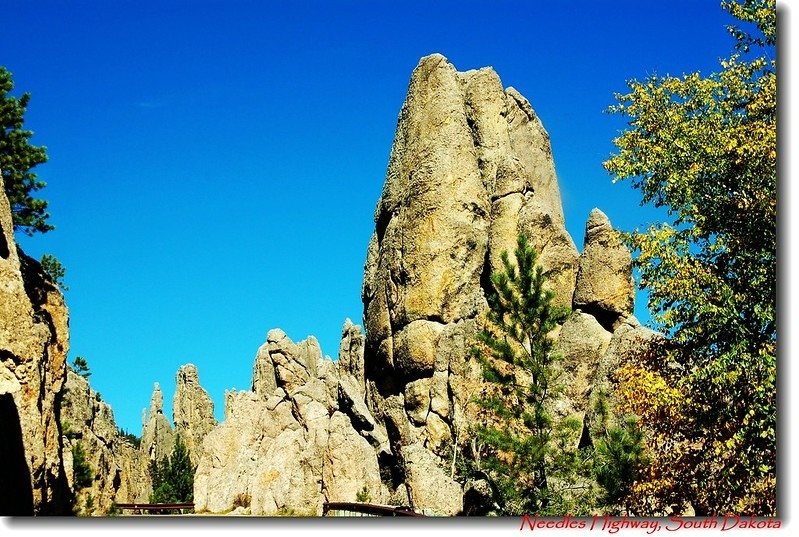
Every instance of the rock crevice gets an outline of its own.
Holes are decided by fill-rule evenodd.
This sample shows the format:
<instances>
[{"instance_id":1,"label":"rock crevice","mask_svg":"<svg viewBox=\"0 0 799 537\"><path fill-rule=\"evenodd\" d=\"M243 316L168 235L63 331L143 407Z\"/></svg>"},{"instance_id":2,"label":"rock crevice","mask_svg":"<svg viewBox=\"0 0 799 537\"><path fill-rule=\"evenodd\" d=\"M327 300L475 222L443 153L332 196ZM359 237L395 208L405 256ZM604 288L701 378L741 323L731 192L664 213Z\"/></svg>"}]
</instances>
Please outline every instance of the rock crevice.
<instances>
[{"instance_id":1,"label":"rock crevice","mask_svg":"<svg viewBox=\"0 0 799 537\"><path fill-rule=\"evenodd\" d=\"M71 496L63 463L59 403L67 372L66 358L69 347L68 312L61 292L36 261L24 254L14 240L11 208L0 176L0 281L0 394L3 398L3 418L12 443L10 457L21 464L1 466L0 480L10 479L22 486L18 489L0 486L0 514L69 514L71 506ZM19 440L24 454L24 468L18 457ZM15 496L19 490L25 499Z\"/></svg>"}]
</instances>

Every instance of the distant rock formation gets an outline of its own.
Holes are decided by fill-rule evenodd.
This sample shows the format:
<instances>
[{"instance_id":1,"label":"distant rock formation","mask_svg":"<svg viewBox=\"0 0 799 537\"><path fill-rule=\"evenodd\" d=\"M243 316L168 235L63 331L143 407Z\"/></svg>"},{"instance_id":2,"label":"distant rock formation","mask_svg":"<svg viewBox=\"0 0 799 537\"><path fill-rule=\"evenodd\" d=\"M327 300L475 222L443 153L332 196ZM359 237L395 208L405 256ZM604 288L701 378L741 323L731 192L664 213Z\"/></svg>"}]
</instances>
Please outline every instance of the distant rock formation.
<instances>
[{"instance_id":1,"label":"distant rock formation","mask_svg":"<svg viewBox=\"0 0 799 537\"><path fill-rule=\"evenodd\" d=\"M175 430L163 413L163 395L158 384L154 386L149 412L145 417L142 436L137 445L118 430L111 407L92 389L87 379L69 370L61 407L61 420L64 430L64 465L70 486L75 492L75 512L82 515L102 515L108 513L113 503L148 503L153 489L150 467L154 461L162 461L172 454L176 434L180 435L189 451L192 462L196 465L200 458L203 439L217 424L213 414L213 404L207 393L200 385L196 366L187 363L177 371L177 388L173 402ZM79 444L93 475L91 485L87 487L77 487L73 479L74 471L73 448Z\"/></svg>"},{"instance_id":2,"label":"distant rock formation","mask_svg":"<svg viewBox=\"0 0 799 537\"><path fill-rule=\"evenodd\" d=\"M217 424L214 414L214 404L207 392L200 385L198 373L196 366L192 364L186 364L178 370L176 380L176 390L173 401L173 419L176 433L180 435L189 452L190 458L193 464L198 465L202 452L202 443L205 437Z\"/></svg>"},{"instance_id":3,"label":"distant rock formation","mask_svg":"<svg viewBox=\"0 0 799 537\"><path fill-rule=\"evenodd\" d=\"M151 480L149 474L149 460L146 454L120 433L114 420L112 408L90 387L88 380L70 370L67 376L66 388L61 406L61 420L64 430L64 451L65 467L71 488L76 488L73 479L74 471L73 448L78 445L84 452L92 474L92 482L90 486L76 491L76 512L86 515L108 513L113 503L140 502L146 503L152 490Z\"/></svg>"},{"instance_id":4,"label":"distant rock formation","mask_svg":"<svg viewBox=\"0 0 799 537\"><path fill-rule=\"evenodd\" d=\"M39 263L25 255L15 243L11 210L0 174L0 462L0 515L66 514L70 512L71 497L63 464L58 402L67 374L66 359L69 346L68 313L62 293L45 273Z\"/></svg>"},{"instance_id":5,"label":"distant rock formation","mask_svg":"<svg viewBox=\"0 0 799 537\"><path fill-rule=\"evenodd\" d=\"M0 515L105 514L113 502L146 501L151 491L148 455L165 453L167 444L171 452L170 427L161 413L160 391L154 394L146 455L118 432L111 409L90 386L86 379L68 369L66 359L69 347L68 314L62 293L37 261L25 255L14 241L12 216L0 174L0 461ZM91 485L78 488L74 482L73 447L80 444L91 474Z\"/></svg>"},{"instance_id":6,"label":"distant rock formation","mask_svg":"<svg viewBox=\"0 0 799 537\"><path fill-rule=\"evenodd\" d=\"M154 385L148 416L144 424L141 439L141 447L146 453L149 461L161 461L170 456L174 447L175 433L169 421L163 413L163 395L157 381Z\"/></svg>"},{"instance_id":7,"label":"distant rock formation","mask_svg":"<svg viewBox=\"0 0 799 537\"><path fill-rule=\"evenodd\" d=\"M359 328L348 322L345 326L341 355L338 364L323 356L314 337L295 344L279 329L271 330L264 345L257 352L254 368L252 391L226 392L225 421L205 437L202 456L195 476L195 509L199 512L223 513L244 506L253 515L295 514L321 515L323 501L355 501L358 493L366 490L373 501L387 501L387 489L381 484L377 454L388 449L386 432L367 409L359 383L359 373L363 368L362 346L356 343L362 336Z\"/></svg>"}]
</instances>

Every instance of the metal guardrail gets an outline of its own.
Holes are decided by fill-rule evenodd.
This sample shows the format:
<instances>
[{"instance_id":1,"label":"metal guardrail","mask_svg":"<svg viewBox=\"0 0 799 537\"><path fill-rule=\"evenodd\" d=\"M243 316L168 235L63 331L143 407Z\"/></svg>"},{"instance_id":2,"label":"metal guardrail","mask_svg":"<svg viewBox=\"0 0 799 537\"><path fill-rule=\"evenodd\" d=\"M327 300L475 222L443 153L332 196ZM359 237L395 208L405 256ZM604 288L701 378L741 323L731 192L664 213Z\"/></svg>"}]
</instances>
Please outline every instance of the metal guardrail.
<instances>
[{"instance_id":1,"label":"metal guardrail","mask_svg":"<svg viewBox=\"0 0 799 537\"><path fill-rule=\"evenodd\" d=\"M164 513L175 510L181 511L184 510L194 510L194 503L160 503L156 504L144 503L120 503L115 505L116 507L123 510L139 511L141 513L147 511L159 513Z\"/></svg>"},{"instance_id":2,"label":"metal guardrail","mask_svg":"<svg viewBox=\"0 0 799 537\"><path fill-rule=\"evenodd\" d=\"M394 516L417 517L424 517L425 515L415 512L409 507L401 507L355 502L327 502L323 504L323 516L331 516L330 513L334 511L340 511L352 513L354 515L338 515L341 516L357 516L356 513L359 514L375 516ZM148 512L153 513L164 513L175 510L194 510L194 503L161 503L157 504L143 503L120 503L115 506L123 510L129 510L141 513Z\"/></svg>"},{"instance_id":3,"label":"metal guardrail","mask_svg":"<svg viewBox=\"0 0 799 537\"><path fill-rule=\"evenodd\" d=\"M357 513L375 516L396 516L419 517L424 517L425 515L416 512L409 507L399 507L355 502L325 502L323 505L323 516L330 516L330 511L343 511L353 513ZM357 515L348 515L352 517Z\"/></svg>"}]
</instances>

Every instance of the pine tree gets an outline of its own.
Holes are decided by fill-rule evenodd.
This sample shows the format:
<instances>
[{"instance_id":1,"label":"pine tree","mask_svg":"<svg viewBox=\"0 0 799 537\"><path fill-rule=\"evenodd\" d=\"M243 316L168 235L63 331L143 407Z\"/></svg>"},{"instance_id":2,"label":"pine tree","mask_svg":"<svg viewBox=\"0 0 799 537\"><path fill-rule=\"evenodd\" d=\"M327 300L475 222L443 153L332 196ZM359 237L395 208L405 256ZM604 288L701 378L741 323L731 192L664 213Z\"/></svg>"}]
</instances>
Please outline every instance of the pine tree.
<instances>
[{"instance_id":1,"label":"pine tree","mask_svg":"<svg viewBox=\"0 0 799 537\"><path fill-rule=\"evenodd\" d=\"M594 456L594 469L596 480L603 490L603 494L599 499L600 503L618 514L639 514L630 512L630 507L625 503L631 495L633 486L640 477L641 470L646 460L643 451L643 433L637 422L637 418L633 416L628 416L621 425L609 428L595 443Z\"/></svg>"},{"instance_id":2,"label":"pine tree","mask_svg":"<svg viewBox=\"0 0 799 537\"><path fill-rule=\"evenodd\" d=\"M72 366L73 371L79 375L87 379L91 376L91 373L86 359L78 355L74 360Z\"/></svg>"},{"instance_id":3,"label":"pine tree","mask_svg":"<svg viewBox=\"0 0 799 537\"><path fill-rule=\"evenodd\" d=\"M195 469L191 462L188 450L182 440L179 434L176 437L173 452L170 458L169 478L175 491L176 501L181 502L189 502L193 501L193 482Z\"/></svg>"},{"instance_id":4,"label":"pine tree","mask_svg":"<svg viewBox=\"0 0 799 537\"><path fill-rule=\"evenodd\" d=\"M93 471L87 459L87 455L80 442L76 442L72 447L73 463L73 482L75 490L86 488L91 486L93 482Z\"/></svg>"},{"instance_id":5,"label":"pine tree","mask_svg":"<svg viewBox=\"0 0 799 537\"><path fill-rule=\"evenodd\" d=\"M193 493L194 467L191 463L188 450L182 440L180 435L176 435L172 454L160 461L152 461L150 471L154 491L149 498L150 503L184 503L193 501Z\"/></svg>"},{"instance_id":6,"label":"pine tree","mask_svg":"<svg viewBox=\"0 0 799 537\"><path fill-rule=\"evenodd\" d=\"M569 312L552 304L554 293L546 288L543 270L537 263L537 255L524 235L519 235L515 252L517 266L512 263L507 252L501 254L504 271L493 274L491 278L495 291L489 297L488 326L477 335L481 344L471 350L483 367L484 379L491 384L493 393L479 400L479 404L490 417L476 428L476 437L488 451L481 459L481 466L491 477L499 493L497 501L502 514L546 513L560 503L550 481L554 468L550 455L561 436L546 406L558 392L556 363L558 359L550 333ZM564 426L573 428L574 424L568 421Z\"/></svg>"},{"instance_id":7,"label":"pine tree","mask_svg":"<svg viewBox=\"0 0 799 537\"><path fill-rule=\"evenodd\" d=\"M64 292L68 291L69 287L64 282L65 272L66 274L65 268L55 256L48 254L44 254L40 261L42 268L52 281L55 284Z\"/></svg>"},{"instance_id":8,"label":"pine tree","mask_svg":"<svg viewBox=\"0 0 799 537\"><path fill-rule=\"evenodd\" d=\"M11 206L14 229L21 230L30 235L36 232L44 233L55 228L48 222L47 201L34 198L32 194L46 186L31 170L36 166L47 161L46 147L40 146L32 146L29 141L33 133L23 128L24 116L30 97L30 93L25 93L19 98L9 95L14 86L11 74L6 68L0 66L0 168L6 194Z\"/></svg>"}]
</instances>

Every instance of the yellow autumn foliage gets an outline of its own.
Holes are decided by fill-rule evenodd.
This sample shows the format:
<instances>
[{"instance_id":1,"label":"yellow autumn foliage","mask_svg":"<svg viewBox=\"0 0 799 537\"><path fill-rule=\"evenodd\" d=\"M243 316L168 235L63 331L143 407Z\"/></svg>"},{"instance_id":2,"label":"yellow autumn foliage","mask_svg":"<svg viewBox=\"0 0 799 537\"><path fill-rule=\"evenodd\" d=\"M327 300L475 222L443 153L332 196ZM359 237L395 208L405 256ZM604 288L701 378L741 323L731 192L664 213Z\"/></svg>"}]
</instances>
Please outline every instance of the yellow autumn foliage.
<instances>
[{"instance_id":1,"label":"yellow autumn foliage","mask_svg":"<svg viewBox=\"0 0 799 537\"><path fill-rule=\"evenodd\" d=\"M719 73L654 76L629 82L629 93L617 96L610 111L626 117L628 127L614 141L618 151L603 164L616 180L627 180L642 193L642 202L665 208L671 220L625 236L634 253L641 286L649 292L649 308L658 327L668 336L670 346L657 361L625 364L618 372L622 410L637 413L647 431L651 464L647 478L632 487L640 509L680 511L689 505L699 514L728 513L768 516L776 513L776 317L777 127L776 10L775 0L723 0L722 5L740 21L756 25L756 31L729 28L736 41L734 53L722 60Z\"/></svg>"}]
</instances>

